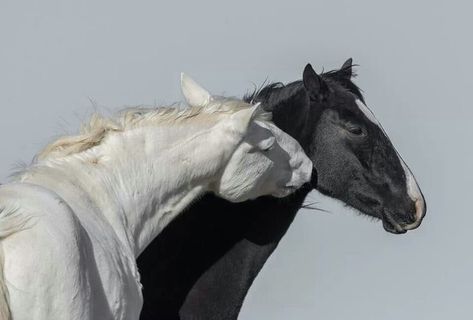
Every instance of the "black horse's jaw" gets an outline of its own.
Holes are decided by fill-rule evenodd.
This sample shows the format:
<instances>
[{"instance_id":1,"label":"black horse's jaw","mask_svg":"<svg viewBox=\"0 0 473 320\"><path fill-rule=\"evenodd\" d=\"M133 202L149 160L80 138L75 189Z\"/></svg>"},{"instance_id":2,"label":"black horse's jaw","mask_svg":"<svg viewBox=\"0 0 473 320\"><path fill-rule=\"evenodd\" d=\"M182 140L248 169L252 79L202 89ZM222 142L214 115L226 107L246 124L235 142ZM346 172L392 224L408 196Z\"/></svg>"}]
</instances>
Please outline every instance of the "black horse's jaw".
<instances>
[{"instance_id":1,"label":"black horse's jaw","mask_svg":"<svg viewBox=\"0 0 473 320\"><path fill-rule=\"evenodd\" d=\"M309 182L311 186L313 189L317 189L318 178L317 171L315 168L316 167L313 167L312 172L311 178L310 182Z\"/></svg>"}]
</instances>

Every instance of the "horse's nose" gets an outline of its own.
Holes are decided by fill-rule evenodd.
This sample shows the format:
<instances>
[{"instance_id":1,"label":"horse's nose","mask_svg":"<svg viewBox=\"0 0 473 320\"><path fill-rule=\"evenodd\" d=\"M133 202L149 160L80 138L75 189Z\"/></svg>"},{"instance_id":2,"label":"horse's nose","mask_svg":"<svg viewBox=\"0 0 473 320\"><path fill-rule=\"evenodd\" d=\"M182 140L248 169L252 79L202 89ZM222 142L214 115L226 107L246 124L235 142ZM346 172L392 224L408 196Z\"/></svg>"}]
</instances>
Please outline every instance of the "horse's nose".
<instances>
[{"instance_id":1,"label":"horse's nose","mask_svg":"<svg viewBox=\"0 0 473 320\"><path fill-rule=\"evenodd\" d=\"M417 228L421 223L426 213L426 205L425 201L423 197L422 197L415 200L413 209L408 216L412 222L411 222L407 225L403 227L406 230L411 230Z\"/></svg>"},{"instance_id":2,"label":"horse's nose","mask_svg":"<svg viewBox=\"0 0 473 320\"><path fill-rule=\"evenodd\" d=\"M416 221L419 221L419 225L426 213L426 206L425 199L422 197L421 199L417 199L416 203L415 201L416 214L415 212Z\"/></svg>"}]
</instances>

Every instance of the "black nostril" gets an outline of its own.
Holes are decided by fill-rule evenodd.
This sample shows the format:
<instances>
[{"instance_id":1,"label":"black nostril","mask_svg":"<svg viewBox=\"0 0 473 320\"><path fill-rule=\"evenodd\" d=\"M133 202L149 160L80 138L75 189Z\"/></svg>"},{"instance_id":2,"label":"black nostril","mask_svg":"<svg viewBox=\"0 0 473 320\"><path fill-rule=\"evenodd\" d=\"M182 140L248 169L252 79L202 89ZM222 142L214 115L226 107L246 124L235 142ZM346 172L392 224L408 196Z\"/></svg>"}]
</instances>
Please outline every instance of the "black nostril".
<instances>
[{"instance_id":1,"label":"black nostril","mask_svg":"<svg viewBox=\"0 0 473 320\"><path fill-rule=\"evenodd\" d=\"M408 219L407 223L410 224L414 223L416 220L415 214L409 213L407 216L407 221Z\"/></svg>"},{"instance_id":2,"label":"black nostril","mask_svg":"<svg viewBox=\"0 0 473 320\"><path fill-rule=\"evenodd\" d=\"M407 214L408 223L414 223L416 220L416 207L414 202L412 202L409 207Z\"/></svg>"}]
</instances>

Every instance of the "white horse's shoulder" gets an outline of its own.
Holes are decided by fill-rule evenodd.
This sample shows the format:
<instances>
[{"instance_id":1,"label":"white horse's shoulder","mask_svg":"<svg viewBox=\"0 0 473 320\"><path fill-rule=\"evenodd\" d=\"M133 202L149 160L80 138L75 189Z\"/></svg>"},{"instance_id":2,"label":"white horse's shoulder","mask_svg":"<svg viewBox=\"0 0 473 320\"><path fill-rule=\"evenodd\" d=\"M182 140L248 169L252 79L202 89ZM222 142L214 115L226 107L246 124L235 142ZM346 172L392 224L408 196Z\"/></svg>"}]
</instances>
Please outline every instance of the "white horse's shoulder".
<instances>
[{"instance_id":1,"label":"white horse's shoulder","mask_svg":"<svg viewBox=\"0 0 473 320\"><path fill-rule=\"evenodd\" d=\"M41 186L23 183L0 186L0 205L15 209L15 214L26 222L2 240L4 263L4 274L10 298L10 308L14 319L62 319L66 313L69 319L127 319L137 314L141 307L141 288L133 271L136 263L133 259L125 259L119 246L115 245L116 240L104 230L103 234L90 226L95 222L103 222L99 218L83 221L78 216L85 215L74 211L63 198L54 192ZM41 308L37 306L38 296L51 304L55 308ZM115 305L109 305L110 297L114 297ZM107 276L111 283L102 283ZM0 233L2 220L0 211ZM123 291L128 294L122 296Z\"/></svg>"},{"instance_id":2,"label":"white horse's shoulder","mask_svg":"<svg viewBox=\"0 0 473 320\"><path fill-rule=\"evenodd\" d=\"M19 232L30 230L35 228L38 223L44 226L50 224L51 237L55 235L53 230L58 230L58 238L62 234L68 234L64 237L69 237L77 231L80 224L73 211L65 201L56 193L48 189L38 185L26 183L13 183L0 186L0 209L14 208L16 215L20 216L29 221ZM0 213L0 222L2 218Z\"/></svg>"},{"instance_id":3,"label":"white horse's shoulder","mask_svg":"<svg viewBox=\"0 0 473 320\"><path fill-rule=\"evenodd\" d=\"M83 298L76 301L87 301L87 295L92 289L86 285L86 279L91 276L86 270L87 256L92 254L84 241L86 237L72 211L56 194L44 188L38 186L25 184L13 184L0 187L0 205L7 210L14 207L15 214L21 222L18 226L17 230L2 240L2 246L4 257L4 273L10 298L10 307L14 319L45 319L60 318L65 314L71 315L71 320L89 316L83 313L86 308L71 301L66 304L56 293L60 292L67 296L75 296ZM46 298L55 305L54 310L36 307L38 297ZM18 301L22 305L15 305ZM0 225L2 218L0 213Z\"/></svg>"}]
</instances>

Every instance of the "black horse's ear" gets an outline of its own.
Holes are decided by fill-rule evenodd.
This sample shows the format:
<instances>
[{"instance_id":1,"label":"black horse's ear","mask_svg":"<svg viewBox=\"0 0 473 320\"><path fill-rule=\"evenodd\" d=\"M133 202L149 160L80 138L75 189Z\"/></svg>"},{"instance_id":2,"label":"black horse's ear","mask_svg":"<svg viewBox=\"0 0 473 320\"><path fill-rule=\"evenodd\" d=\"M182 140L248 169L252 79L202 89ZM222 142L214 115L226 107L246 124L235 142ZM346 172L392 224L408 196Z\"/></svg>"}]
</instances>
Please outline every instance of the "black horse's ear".
<instances>
[{"instance_id":1,"label":"black horse's ear","mask_svg":"<svg viewBox=\"0 0 473 320\"><path fill-rule=\"evenodd\" d=\"M350 80L353 74L352 71L353 62L352 58L350 58L346 60L338 72L340 76L346 79Z\"/></svg>"},{"instance_id":2,"label":"black horse's ear","mask_svg":"<svg viewBox=\"0 0 473 320\"><path fill-rule=\"evenodd\" d=\"M309 94L309 97L313 100L317 100L321 101L326 99L328 95L329 91L328 87L326 83L314 70L311 65L312 64L307 64L303 72L303 83L305 88Z\"/></svg>"}]
</instances>

